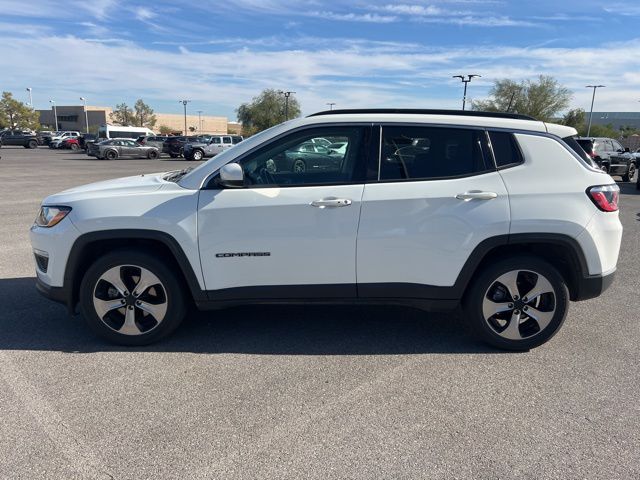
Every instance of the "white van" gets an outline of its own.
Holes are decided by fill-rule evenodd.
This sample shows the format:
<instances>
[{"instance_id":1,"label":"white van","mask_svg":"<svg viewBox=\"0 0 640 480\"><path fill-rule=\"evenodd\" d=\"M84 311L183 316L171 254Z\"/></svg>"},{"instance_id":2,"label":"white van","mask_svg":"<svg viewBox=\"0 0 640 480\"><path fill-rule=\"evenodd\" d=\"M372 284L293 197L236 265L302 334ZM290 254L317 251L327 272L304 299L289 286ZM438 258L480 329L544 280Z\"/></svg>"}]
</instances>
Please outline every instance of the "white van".
<instances>
[{"instance_id":1,"label":"white van","mask_svg":"<svg viewBox=\"0 0 640 480\"><path fill-rule=\"evenodd\" d=\"M107 124L99 127L98 136L100 139L127 138L136 139L141 136L154 136L156 133L145 127L137 127L113 125Z\"/></svg>"}]
</instances>

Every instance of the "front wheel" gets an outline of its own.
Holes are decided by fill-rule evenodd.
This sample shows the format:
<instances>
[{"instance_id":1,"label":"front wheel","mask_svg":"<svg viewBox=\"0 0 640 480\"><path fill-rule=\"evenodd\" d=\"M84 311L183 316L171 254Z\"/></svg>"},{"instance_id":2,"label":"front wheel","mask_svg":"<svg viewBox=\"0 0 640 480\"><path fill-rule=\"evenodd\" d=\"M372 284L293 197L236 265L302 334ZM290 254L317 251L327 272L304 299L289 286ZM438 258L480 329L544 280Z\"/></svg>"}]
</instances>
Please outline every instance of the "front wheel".
<instances>
[{"instance_id":1,"label":"front wheel","mask_svg":"<svg viewBox=\"0 0 640 480\"><path fill-rule=\"evenodd\" d=\"M176 329L183 319L185 312L184 293L181 284L166 263L140 250L125 249L115 251L100 258L87 270L82 282L80 292L80 303L81 311L88 324L96 333L110 341L122 345L144 345L152 343L168 335Z\"/></svg>"},{"instance_id":2,"label":"front wheel","mask_svg":"<svg viewBox=\"0 0 640 480\"><path fill-rule=\"evenodd\" d=\"M113 160L117 158L117 154L115 151L111 150L107 152L106 151L105 158L109 160Z\"/></svg>"},{"instance_id":3,"label":"front wheel","mask_svg":"<svg viewBox=\"0 0 640 480\"><path fill-rule=\"evenodd\" d=\"M36 140L32 140L28 142L28 148L33 149L37 148L38 146L38 144Z\"/></svg>"},{"instance_id":4,"label":"front wheel","mask_svg":"<svg viewBox=\"0 0 640 480\"><path fill-rule=\"evenodd\" d=\"M72 151L78 151L80 148L78 144L71 144L70 148L71 148Z\"/></svg>"},{"instance_id":5,"label":"front wheel","mask_svg":"<svg viewBox=\"0 0 640 480\"><path fill-rule=\"evenodd\" d=\"M149 159L156 159L160 156L159 155L158 151L154 150L150 150L152 151L149 151L148 156Z\"/></svg>"},{"instance_id":6,"label":"front wheel","mask_svg":"<svg viewBox=\"0 0 640 480\"><path fill-rule=\"evenodd\" d=\"M630 182L634 178L636 171L636 167L634 163L631 163L627 172L625 175L622 175L622 180L625 182Z\"/></svg>"},{"instance_id":7,"label":"front wheel","mask_svg":"<svg viewBox=\"0 0 640 480\"><path fill-rule=\"evenodd\" d=\"M555 335L563 323L568 310L569 294L565 281L557 270L546 262L534 257L520 256L508 258L490 265L475 280L464 301L465 313L474 330L481 339L495 347L508 350L525 351L543 344Z\"/></svg>"},{"instance_id":8,"label":"front wheel","mask_svg":"<svg viewBox=\"0 0 640 480\"><path fill-rule=\"evenodd\" d=\"M192 154L192 159L196 161L198 161L202 160L203 156L203 152L200 150L194 150Z\"/></svg>"}]
</instances>

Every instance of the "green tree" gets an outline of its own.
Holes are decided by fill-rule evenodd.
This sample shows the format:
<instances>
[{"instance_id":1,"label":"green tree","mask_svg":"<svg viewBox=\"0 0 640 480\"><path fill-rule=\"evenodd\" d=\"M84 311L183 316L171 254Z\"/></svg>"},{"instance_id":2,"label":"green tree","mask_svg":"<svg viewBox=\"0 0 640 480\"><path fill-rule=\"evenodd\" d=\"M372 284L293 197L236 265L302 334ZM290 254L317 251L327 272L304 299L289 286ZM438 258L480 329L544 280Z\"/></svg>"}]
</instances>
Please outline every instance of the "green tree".
<instances>
[{"instance_id":1,"label":"green tree","mask_svg":"<svg viewBox=\"0 0 640 480\"><path fill-rule=\"evenodd\" d=\"M497 112L508 112L529 115L539 120L546 121L551 121L557 114L568 106L572 96L571 92L565 87L559 84L553 77L540 75L537 80L525 80L519 83L509 79L497 80L489 92L491 99L473 102L473 109Z\"/></svg>"},{"instance_id":2,"label":"green tree","mask_svg":"<svg viewBox=\"0 0 640 480\"><path fill-rule=\"evenodd\" d=\"M111 121L116 124L124 126L130 125L133 119L133 115L134 113L131 108L126 105L126 103L120 103L122 104L117 104L110 116Z\"/></svg>"},{"instance_id":3,"label":"green tree","mask_svg":"<svg viewBox=\"0 0 640 480\"><path fill-rule=\"evenodd\" d=\"M592 124L590 132L590 137L597 137L620 138L620 132L615 129L611 123L605 125L597 124ZM583 125L578 131L579 135L583 136L587 136L587 125Z\"/></svg>"},{"instance_id":4,"label":"green tree","mask_svg":"<svg viewBox=\"0 0 640 480\"><path fill-rule=\"evenodd\" d=\"M576 108L568 111L562 118L561 123L564 125L570 126L579 130L584 127L586 118L585 111L580 108Z\"/></svg>"},{"instance_id":5,"label":"green tree","mask_svg":"<svg viewBox=\"0 0 640 480\"><path fill-rule=\"evenodd\" d=\"M243 130L245 135L251 135L281 123L286 120L285 115L285 109L288 110L288 119L299 117L301 113L300 105L296 98L292 95L288 98L288 107L287 100L283 94L273 89L267 89L262 91L260 95L254 97L250 103L244 103L236 110L238 121L243 124Z\"/></svg>"},{"instance_id":6,"label":"green tree","mask_svg":"<svg viewBox=\"0 0 640 480\"><path fill-rule=\"evenodd\" d=\"M135 122L137 126L153 129L157 121L157 119L152 108L145 103L142 99L138 99L134 106L134 112Z\"/></svg>"},{"instance_id":7,"label":"green tree","mask_svg":"<svg viewBox=\"0 0 640 480\"><path fill-rule=\"evenodd\" d=\"M173 129L170 127L166 125L160 125L159 127L159 131L161 135L168 135L172 133L173 133Z\"/></svg>"},{"instance_id":8,"label":"green tree","mask_svg":"<svg viewBox=\"0 0 640 480\"><path fill-rule=\"evenodd\" d=\"M0 99L0 128L15 127L36 130L40 128L39 121L39 114L31 107L13 98L12 93L4 91Z\"/></svg>"}]
</instances>

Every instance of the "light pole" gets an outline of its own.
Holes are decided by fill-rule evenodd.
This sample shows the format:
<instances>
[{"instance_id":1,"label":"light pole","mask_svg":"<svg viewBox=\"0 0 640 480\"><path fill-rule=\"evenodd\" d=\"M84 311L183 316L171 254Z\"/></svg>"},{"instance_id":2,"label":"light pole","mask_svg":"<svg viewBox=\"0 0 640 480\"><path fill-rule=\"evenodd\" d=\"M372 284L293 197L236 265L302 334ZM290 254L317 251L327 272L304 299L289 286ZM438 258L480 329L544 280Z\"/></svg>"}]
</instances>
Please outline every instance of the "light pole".
<instances>
[{"instance_id":1,"label":"light pole","mask_svg":"<svg viewBox=\"0 0 640 480\"><path fill-rule=\"evenodd\" d=\"M89 133L88 116L87 109L86 98L84 97L80 97L80 100L83 101L83 105L85 117L86 133Z\"/></svg>"},{"instance_id":2,"label":"light pole","mask_svg":"<svg viewBox=\"0 0 640 480\"><path fill-rule=\"evenodd\" d=\"M202 127L201 118L201 114L204 112L201 110L199 110L197 111L198 115L198 132L201 133Z\"/></svg>"},{"instance_id":3,"label":"light pole","mask_svg":"<svg viewBox=\"0 0 640 480\"><path fill-rule=\"evenodd\" d=\"M27 87L26 90L27 91L29 92L29 105L30 105L32 109L33 107L32 93L32 89L31 87Z\"/></svg>"},{"instance_id":4,"label":"light pole","mask_svg":"<svg viewBox=\"0 0 640 480\"><path fill-rule=\"evenodd\" d=\"M56 108L56 104L54 100L50 100L49 102L53 105L54 118L55 122L55 130L57 133L58 129L57 112Z\"/></svg>"},{"instance_id":5,"label":"light pole","mask_svg":"<svg viewBox=\"0 0 640 480\"><path fill-rule=\"evenodd\" d=\"M471 82L472 78L479 77L481 77L481 75L471 74L469 75L456 75L451 77L454 78L460 78L461 80L464 84L464 88L463 99L462 108L463 112L465 110L467 91L467 85Z\"/></svg>"},{"instance_id":6,"label":"light pole","mask_svg":"<svg viewBox=\"0 0 640 480\"><path fill-rule=\"evenodd\" d=\"M183 104L184 110L184 133L186 137L187 133L187 112L186 114L187 104L192 101L191 100L183 99L184 100L179 100L178 102Z\"/></svg>"},{"instance_id":7,"label":"light pole","mask_svg":"<svg viewBox=\"0 0 640 480\"><path fill-rule=\"evenodd\" d=\"M333 110L333 106L337 105L336 104L335 102L329 102L325 104L328 105L330 108L330 110Z\"/></svg>"},{"instance_id":8,"label":"light pole","mask_svg":"<svg viewBox=\"0 0 640 480\"><path fill-rule=\"evenodd\" d=\"M289 120L288 119L288 109L289 97L297 92L293 91L278 91L278 93L284 95L285 99L285 121Z\"/></svg>"},{"instance_id":9,"label":"light pole","mask_svg":"<svg viewBox=\"0 0 640 480\"><path fill-rule=\"evenodd\" d=\"M584 88L592 88L593 90L592 100L591 105L589 118L587 134L587 137L590 136L590 131L592 123L592 119L593 109L596 91L597 88L603 88L606 86L604 85L588 85Z\"/></svg>"}]
</instances>

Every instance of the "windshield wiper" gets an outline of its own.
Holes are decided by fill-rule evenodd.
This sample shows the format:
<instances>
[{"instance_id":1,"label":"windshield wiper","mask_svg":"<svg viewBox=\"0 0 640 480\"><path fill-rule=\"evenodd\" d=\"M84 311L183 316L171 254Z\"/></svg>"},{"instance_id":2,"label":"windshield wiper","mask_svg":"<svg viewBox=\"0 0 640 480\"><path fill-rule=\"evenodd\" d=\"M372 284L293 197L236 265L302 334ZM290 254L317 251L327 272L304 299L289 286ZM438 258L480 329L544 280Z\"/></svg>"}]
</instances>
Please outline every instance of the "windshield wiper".
<instances>
[{"instance_id":1,"label":"windshield wiper","mask_svg":"<svg viewBox=\"0 0 640 480\"><path fill-rule=\"evenodd\" d=\"M195 167L189 167L184 169L171 172L168 173L164 178L165 181L177 182L178 181L185 175L191 171Z\"/></svg>"}]
</instances>

